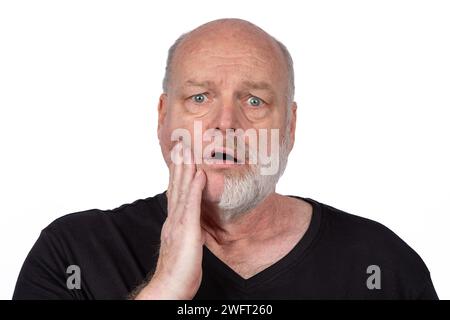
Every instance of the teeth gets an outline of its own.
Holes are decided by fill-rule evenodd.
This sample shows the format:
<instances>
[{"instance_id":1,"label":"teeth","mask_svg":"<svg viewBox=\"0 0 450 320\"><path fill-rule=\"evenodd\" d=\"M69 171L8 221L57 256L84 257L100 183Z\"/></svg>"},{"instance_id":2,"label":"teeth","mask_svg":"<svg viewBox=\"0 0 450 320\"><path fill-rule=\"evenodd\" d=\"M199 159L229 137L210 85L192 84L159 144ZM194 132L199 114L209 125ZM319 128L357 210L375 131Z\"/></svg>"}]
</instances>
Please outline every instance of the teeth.
<instances>
[{"instance_id":1,"label":"teeth","mask_svg":"<svg viewBox=\"0 0 450 320\"><path fill-rule=\"evenodd\" d=\"M227 160L231 161L238 162L237 159L230 155L226 153L220 152L213 152L212 154L212 158L214 159L226 161Z\"/></svg>"}]
</instances>

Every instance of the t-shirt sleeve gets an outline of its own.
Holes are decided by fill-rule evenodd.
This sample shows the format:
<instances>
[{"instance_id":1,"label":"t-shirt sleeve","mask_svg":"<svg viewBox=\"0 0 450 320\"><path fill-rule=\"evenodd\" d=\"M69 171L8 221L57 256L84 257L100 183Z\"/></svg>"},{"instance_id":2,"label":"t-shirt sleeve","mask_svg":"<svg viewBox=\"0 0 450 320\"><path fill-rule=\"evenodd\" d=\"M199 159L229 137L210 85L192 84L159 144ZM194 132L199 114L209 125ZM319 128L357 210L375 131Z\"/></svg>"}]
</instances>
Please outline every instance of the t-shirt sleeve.
<instances>
[{"instance_id":1,"label":"t-shirt sleeve","mask_svg":"<svg viewBox=\"0 0 450 320\"><path fill-rule=\"evenodd\" d=\"M56 237L47 228L42 231L39 237L26 258L19 275L13 295L13 299L17 300L62 299L74 299L77 297L67 287L66 283L67 279L65 260L63 251Z\"/></svg>"}]
</instances>

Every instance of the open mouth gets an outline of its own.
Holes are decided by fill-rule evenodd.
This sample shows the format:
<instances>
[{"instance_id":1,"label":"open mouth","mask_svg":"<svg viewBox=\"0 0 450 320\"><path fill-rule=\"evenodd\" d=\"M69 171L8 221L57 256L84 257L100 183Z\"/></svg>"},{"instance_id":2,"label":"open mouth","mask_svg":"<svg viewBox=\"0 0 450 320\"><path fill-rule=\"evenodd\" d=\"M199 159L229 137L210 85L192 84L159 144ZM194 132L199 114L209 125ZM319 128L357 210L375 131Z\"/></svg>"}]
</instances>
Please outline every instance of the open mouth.
<instances>
[{"instance_id":1,"label":"open mouth","mask_svg":"<svg viewBox=\"0 0 450 320\"><path fill-rule=\"evenodd\" d=\"M223 151L214 150L211 155L211 159L216 160L220 160L224 162L240 163L241 163L234 155L225 151Z\"/></svg>"}]
</instances>

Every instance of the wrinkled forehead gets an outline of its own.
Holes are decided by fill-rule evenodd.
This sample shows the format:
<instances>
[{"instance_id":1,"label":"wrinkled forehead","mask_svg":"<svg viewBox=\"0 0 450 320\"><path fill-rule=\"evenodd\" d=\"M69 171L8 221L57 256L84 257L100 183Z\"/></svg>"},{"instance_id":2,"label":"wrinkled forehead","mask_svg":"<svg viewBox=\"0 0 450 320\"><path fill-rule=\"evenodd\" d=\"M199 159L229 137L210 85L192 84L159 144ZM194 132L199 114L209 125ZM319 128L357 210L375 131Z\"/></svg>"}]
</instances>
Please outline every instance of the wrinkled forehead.
<instances>
[{"instance_id":1,"label":"wrinkled forehead","mask_svg":"<svg viewBox=\"0 0 450 320\"><path fill-rule=\"evenodd\" d=\"M257 81L274 82L274 86L287 79L287 66L280 48L272 39L262 37L261 35L244 34L206 35L199 34L189 37L178 47L173 59L172 70L173 80L178 83L183 82L190 78L201 78L204 80L216 80L220 82L228 80L232 81L240 79L243 81Z\"/></svg>"}]
</instances>

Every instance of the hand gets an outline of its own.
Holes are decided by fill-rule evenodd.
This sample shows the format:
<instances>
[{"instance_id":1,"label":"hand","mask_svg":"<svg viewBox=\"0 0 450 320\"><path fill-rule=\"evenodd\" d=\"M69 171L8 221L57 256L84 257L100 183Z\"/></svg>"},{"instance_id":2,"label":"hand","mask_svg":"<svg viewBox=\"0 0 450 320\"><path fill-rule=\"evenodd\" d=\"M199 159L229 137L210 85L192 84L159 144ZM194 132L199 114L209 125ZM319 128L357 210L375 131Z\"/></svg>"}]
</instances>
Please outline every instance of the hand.
<instances>
[{"instance_id":1,"label":"hand","mask_svg":"<svg viewBox=\"0 0 450 320\"><path fill-rule=\"evenodd\" d=\"M196 169L190 148L178 142L172 150L178 156L182 155L184 161L170 164L170 181L167 193L168 201L168 215L161 232L161 245L156 270L151 280L136 297L136 299L192 299L198 290L202 279L202 265L203 247L205 239L200 223L201 204L202 194L206 181L205 173L200 169Z\"/></svg>"}]
</instances>

